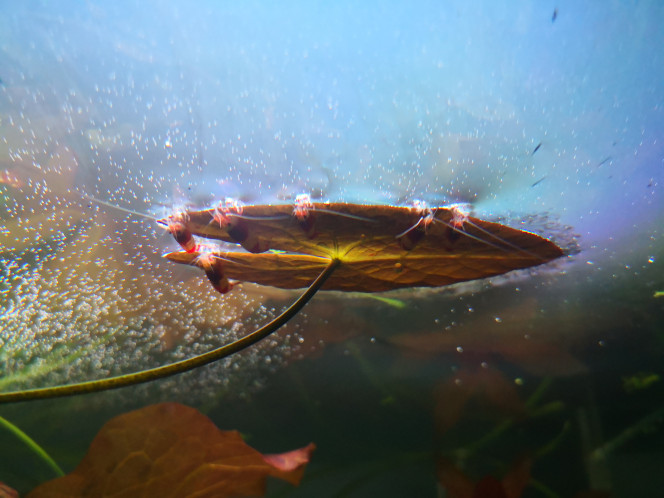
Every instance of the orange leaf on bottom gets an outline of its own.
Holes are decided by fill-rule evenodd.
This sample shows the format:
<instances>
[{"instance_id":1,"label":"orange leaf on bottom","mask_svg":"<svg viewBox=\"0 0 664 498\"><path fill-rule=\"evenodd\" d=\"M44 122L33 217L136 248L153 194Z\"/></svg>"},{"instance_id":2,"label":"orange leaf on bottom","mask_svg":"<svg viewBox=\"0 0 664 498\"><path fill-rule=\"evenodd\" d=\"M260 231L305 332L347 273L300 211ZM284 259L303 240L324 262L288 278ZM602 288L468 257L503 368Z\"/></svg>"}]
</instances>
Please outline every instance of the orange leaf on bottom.
<instances>
[{"instance_id":1,"label":"orange leaf on bottom","mask_svg":"<svg viewBox=\"0 0 664 498\"><path fill-rule=\"evenodd\" d=\"M18 492L5 484L1 482L0 483L0 498L18 498L19 496Z\"/></svg>"},{"instance_id":2,"label":"orange leaf on bottom","mask_svg":"<svg viewBox=\"0 0 664 498\"><path fill-rule=\"evenodd\" d=\"M298 485L315 446L311 444L303 448L282 454L265 456L244 443L238 431L220 431L209 418L192 408L176 403L161 403L117 416L104 425L93 441L88 452L76 469L68 475L42 484L29 494L29 498L48 497L119 497L142 496L177 497L194 495L198 497L261 496L265 494L265 483L268 476L277 477Z\"/></svg>"},{"instance_id":3,"label":"orange leaf on bottom","mask_svg":"<svg viewBox=\"0 0 664 498\"><path fill-rule=\"evenodd\" d=\"M275 469L269 473L274 477L278 477L294 485L298 485L303 475L307 463L308 463L315 448L315 444L311 443L308 446L288 452L277 454L263 455L263 460Z\"/></svg>"}]
</instances>

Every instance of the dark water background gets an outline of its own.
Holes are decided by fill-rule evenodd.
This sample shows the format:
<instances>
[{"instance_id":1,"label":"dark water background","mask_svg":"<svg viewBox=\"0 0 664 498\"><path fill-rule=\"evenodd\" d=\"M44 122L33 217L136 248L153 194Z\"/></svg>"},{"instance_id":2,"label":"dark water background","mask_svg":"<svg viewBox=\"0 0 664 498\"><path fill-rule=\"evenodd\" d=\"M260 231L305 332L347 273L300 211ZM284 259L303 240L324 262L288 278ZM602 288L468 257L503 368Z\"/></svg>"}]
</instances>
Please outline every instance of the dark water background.
<instances>
[{"instance_id":1,"label":"dark water background","mask_svg":"<svg viewBox=\"0 0 664 498\"><path fill-rule=\"evenodd\" d=\"M487 474L503 477L519 457L532 458L531 480L523 496L572 496L584 490L604 490L617 497L657 496L664 487L662 446L664 319L664 263L664 61L662 56L664 9L659 2L521 2L458 2L282 2L202 2L181 6L155 2L0 2L0 19L0 312L0 388L4 391L96 378L170 362L225 343L262 325L295 298L294 293L248 285L224 297L213 295L199 272L167 264L160 255L177 247L152 220L90 201L85 195L150 216L162 216L176 206L208 207L228 195L248 203L290 202L303 191L321 200L402 204L421 198L433 205L470 202L476 215L536 230L578 249L566 259L536 270L447 289L398 292L401 308L367 297L322 293L275 338L249 351L196 372L139 387L70 399L1 406L0 413L38 441L67 472L74 469L102 424L116 414L159 401L179 401L201 409L222 429L239 429L258 450L279 453L314 441L319 446L300 489L272 483L269 496L447 496L435 477L435 460L443 454L475 482ZM54 476L10 434L0 431L0 480L24 492ZM535 394L539 410L522 411Z\"/></svg>"}]
</instances>

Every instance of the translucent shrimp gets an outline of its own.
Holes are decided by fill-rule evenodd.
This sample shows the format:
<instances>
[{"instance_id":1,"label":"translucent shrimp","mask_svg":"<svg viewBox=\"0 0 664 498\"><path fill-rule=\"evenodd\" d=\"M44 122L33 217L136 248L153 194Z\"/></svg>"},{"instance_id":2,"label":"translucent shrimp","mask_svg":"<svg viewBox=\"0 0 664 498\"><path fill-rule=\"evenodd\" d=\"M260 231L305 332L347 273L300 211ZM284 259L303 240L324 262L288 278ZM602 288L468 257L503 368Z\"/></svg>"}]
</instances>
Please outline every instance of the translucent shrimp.
<instances>
[{"instance_id":1,"label":"translucent shrimp","mask_svg":"<svg viewBox=\"0 0 664 498\"><path fill-rule=\"evenodd\" d=\"M254 253L263 252L268 249L266 243L256 235L255 231L245 221L287 219L288 215L273 217L269 217L247 216L243 215L244 205L241 201L228 197L220 201L213 211L210 223L217 222L220 228L225 229L229 236L237 243L241 245L250 252Z\"/></svg>"},{"instance_id":2,"label":"translucent shrimp","mask_svg":"<svg viewBox=\"0 0 664 498\"><path fill-rule=\"evenodd\" d=\"M463 229L464 224L467 223L471 224L476 227L478 226L469 221L470 210L466 204L453 204L445 207L450 210L452 214L452 219L451 217L450 223L453 227L459 229Z\"/></svg>"},{"instance_id":3,"label":"translucent shrimp","mask_svg":"<svg viewBox=\"0 0 664 498\"><path fill-rule=\"evenodd\" d=\"M410 234L421 226L425 233L429 226L435 221L435 214L436 210L429 208L425 201L415 200L412 204L412 209L419 217L418 221L412 226L406 230L395 236L395 238L400 239Z\"/></svg>"},{"instance_id":4,"label":"translucent shrimp","mask_svg":"<svg viewBox=\"0 0 664 498\"><path fill-rule=\"evenodd\" d=\"M153 216L116 205L100 199L84 194L79 194L83 198L91 201L97 204L105 206L130 214L154 221L164 226L186 252L191 253L196 251L196 243L188 226L188 216L186 211L181 209L175 209L171 215L167 217L165 224Z\"/></svg>"},{"instance_id":5,"label":"translucent shrimp","mask_svg":"<svg viewBox=\"0 0 664 498\"><path fill-rule=\"evenodd\" d=\"M368 218L347 213L340 212L323 208L314 205L309 194L304 193L296 196L294 203L293 215L298 221L302 222L312 215L313 211L325 213L347 218L371 223L375 223L376 221Z\"/></svg>"},{"instance_id":6,"label":"translucent shrimp","mask_svg":"<svg viewBox=\"0 0 664 498\"><path fill-rule=\"evenodd\" d=\"M310 215L310 211L314 209L314 206L312 202L309 194L303 193L296 196L294 203L293 215L298 221L302 222L306 220Z\"/></svg>"},{"instance_id":7,"label":"translucent shrimp","mask_svg":"<svg viewBox=\"0 0 664 498\"><path fill-rule=\"evenodd\" d=\"M237 284L226 277L224 272L223 261L229 261L217 255L216 255L210 247L205 245L197 245L196 249L199 254L192 262L192 264L201 268L204 270L208 279L212 285L219 293L224 294L228 293Z\"/></svg>"},{"instance_id":8,"label":"translucent shrimp","mask_svg":"<svg viewBox=\"0 0 664 498\"><path fill-rule=\"evenodd\" d=\"M231 216L234 215L241 216L243 211L244 206L242 202L233 198L228 197L223 200L225 201L220 201L214 209L213 216L213 221L217 222L221 228L231 225Z\"/></svg>"},{"instance_id":9,"label":"translucent shrimp","mask_svg":"<svg viewBox=\"0 0 664 498\"><path fill-rule=\"evenodd\" d=\"M172 234L176 241L186 252L191 253L196 252L196 243L191 231L188 226L189 218L186 211L177 211L167 218L167 222L166 229Z\"/></svg>"}]
</instances>

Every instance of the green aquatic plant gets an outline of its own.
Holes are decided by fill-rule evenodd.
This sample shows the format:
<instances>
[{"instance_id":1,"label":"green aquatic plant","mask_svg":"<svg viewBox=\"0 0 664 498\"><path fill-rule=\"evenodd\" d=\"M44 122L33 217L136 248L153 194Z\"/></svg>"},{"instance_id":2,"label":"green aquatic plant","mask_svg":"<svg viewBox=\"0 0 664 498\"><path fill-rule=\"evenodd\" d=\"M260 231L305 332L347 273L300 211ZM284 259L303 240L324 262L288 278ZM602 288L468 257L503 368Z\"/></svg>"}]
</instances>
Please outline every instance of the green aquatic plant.
<instances>
[{"instance_id":1,"label":"green aquatic plant","mask_svg":"<svg viewBox=\"0 0 664 498\"><path fill-rule=\"evenodd\" d=\"M619 448L636 437L646 433L651 433L659 429L664 419L664 406L661 406L655 410L634 423L596 449L591 454L591 458L596 461L605 459Z\"/></svg>"},{"instance_id":2,"label":"green aquatic plant","mask_svg":"<svg viewBox=\"0 0 664 498\"><path fill-rule=\"evenodd\" d=\"M215 209L177 213L160 221L185 250L165 255L174 262L198 267L203 270L215 289L223 294L234 287L233 279L288 289L307 288L300 298L271 322L239 340L195 357L140 372L74 384L4 393L0 393L0 403L57 397L108 390L155 380L194 369L241 351L273 333L295 316L319 289L349 292L378 292L411 287L435 287L497 275L542 264L562 256L562 250L551 241L531 233L471 217L457 206L432 209L419 202L412 207L312 203L307 199L299 199L295 206L275 205L240 206L224 204ZM248 252L224 251L219 247L199 243L194 236L240 244Z\"/></svg>"},{"instance_id":3,"label":"green aquatic plant","mask_svg":"<svg viewBox=\"0 0 664 498\"><path fill-rule=\"evenodd\" d=\"M622 381L623 389L629 393L647 389L656 383L660 381L660 376L653 372L639 372L630 376L623 376Z\"/></svg>"},{"instance_id":4,"label":"green aquatic plant","mask_svg":"<svg viewBox=\"0 0 664 498\"><path fill-rule=\"evenodd\" d=\"M18 427L0 415L0 425L13 434L19 439L42 461L58 476L63 476L64 472L47 452L37 443Z\"/></svg>"},{"instance_id":5,"label":"green aquatic plant","mask_svg":"<svg viewBox=\"0 0 664 498\"><path fill-rule=\"evenodd\" d=\"M69 352L70 347L62 345L50 353L47 360L33 362L26 365L21 369L11 374L0 377L0 389L19 382L27 382L46 375L68 365L72 364L77 360L85 355L88 349L93 349L107 343L112 338L112 334L107 334L103 337L87 345L80 345L74 351ZM1 354L0 355L0 361L6 361ZM0 353L2 352L0 347Z\"/></svg>"}]
</instances>

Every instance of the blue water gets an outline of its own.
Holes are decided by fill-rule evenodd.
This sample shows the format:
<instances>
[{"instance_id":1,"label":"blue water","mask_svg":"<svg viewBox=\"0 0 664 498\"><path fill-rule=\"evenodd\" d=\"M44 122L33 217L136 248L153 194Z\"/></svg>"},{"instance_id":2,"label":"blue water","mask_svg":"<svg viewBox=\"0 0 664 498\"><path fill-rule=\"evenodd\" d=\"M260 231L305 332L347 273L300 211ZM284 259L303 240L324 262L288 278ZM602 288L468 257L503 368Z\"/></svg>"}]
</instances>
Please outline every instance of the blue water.
<instances>
[{"instance_id":1,"label":"blue water","mask_svg":"<svg viewBox=\"0 0 664 498\"><path fill-rule=\"evenodd\" d=\"M433 469L436 456L446 455L475 482L488 473L502 478L516 457L525 454L534 461L525 496L571 496L583 490L606 490L613 496L651 496L662 487L662 427L658 422L637 423L661 410L664 296L664 204L664 6L659 2L278 2L167 3L159 2L0 2L0 113L0 312L0 386L3 391L56 384L137 370L203 352L257 328L295 298L293 293L248 285L225 297L213 295L200 272L167 264L160 256L178 246L153 220L179 206L205 208L228 196L249 203L291 203L300 192L319 200L407 205L420 198L432 205L471 203L475 215L542 232L570 249L570 256L545 268L446 290L416 290L392 295L406 306L324 292L277 338L248 353L194 373L147 386L68 400L1 406L0 413L36 438L68 472L77 464L98 428L113 414L160 400L178 400L205 410L220 427L250 434L255 447L279 452L315 441L319 448L301 488L269 488L291 496L447 496ZM464 461L458 452L513 414L497 409L495 397L517 395L523 402L551 380L544 399L558 407L549 418L530 416ZM25 492L52 476L9 435L0 433L0 480ZM468 378L484 379L453 431L440 431L448 385L473 384ZM600 459L591 455L634 427L632 434ZM633 388L633 379L655 379Z\"/></svg>"}]
</instances>

